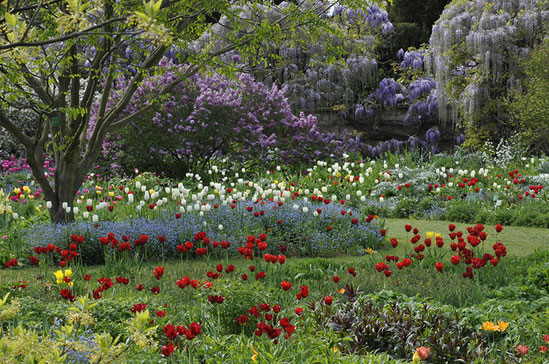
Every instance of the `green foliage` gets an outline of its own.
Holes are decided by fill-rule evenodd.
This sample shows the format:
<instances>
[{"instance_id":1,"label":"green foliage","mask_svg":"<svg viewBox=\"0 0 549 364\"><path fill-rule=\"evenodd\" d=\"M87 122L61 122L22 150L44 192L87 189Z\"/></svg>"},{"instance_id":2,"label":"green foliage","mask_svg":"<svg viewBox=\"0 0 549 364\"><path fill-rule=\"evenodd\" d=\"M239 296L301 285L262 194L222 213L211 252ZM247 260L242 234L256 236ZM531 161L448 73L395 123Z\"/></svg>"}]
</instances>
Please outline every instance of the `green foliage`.
<instances>
[{"instance_id":1,"label":"green foliage","mask_svg":"<svg viewBox=\"0 0 549 364\"><path fill-rule=\"evenodd\" d=\"M526 92L517 89L509 106L514 118L513 122L515 127L520 130L523 137L534 150L549 152L549 70L546 65L549 64L549 41L546 40L538 45L533 51L529 58L522 60L526 76L525 81L525 86Z\"/></svg>"}]
</instances>

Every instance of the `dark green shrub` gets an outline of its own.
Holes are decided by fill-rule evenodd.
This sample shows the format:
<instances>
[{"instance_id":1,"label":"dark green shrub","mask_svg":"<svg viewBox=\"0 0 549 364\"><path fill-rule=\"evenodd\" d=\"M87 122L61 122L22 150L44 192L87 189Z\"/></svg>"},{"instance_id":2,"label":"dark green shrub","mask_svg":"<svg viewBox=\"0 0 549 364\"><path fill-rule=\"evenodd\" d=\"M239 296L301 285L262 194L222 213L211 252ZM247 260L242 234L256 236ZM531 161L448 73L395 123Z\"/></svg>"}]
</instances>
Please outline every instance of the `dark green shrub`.
<instances>
[{"instance_id":1,"label":"dark green shrub","mask_svg":"<svg viewBox=\"0 0 549 364\"><path fill-rule=\"evenodd\" d=\"M460 322L458 315L451 316L432 306L426 304L422 305L420 310L415 310L406 305L396 301L390 304L375 305L369 298L353 302L348 302L344 308L331 317L333 329L342 335L352 338L349 348L352 353L365 353L378 350L388 352L397 358L410 359L416 348L420 346L430 347L429 363L465 362L472 362L487 354L486 344L481 334L476 330L469 329Z\"/></svg>"}]
</instances>

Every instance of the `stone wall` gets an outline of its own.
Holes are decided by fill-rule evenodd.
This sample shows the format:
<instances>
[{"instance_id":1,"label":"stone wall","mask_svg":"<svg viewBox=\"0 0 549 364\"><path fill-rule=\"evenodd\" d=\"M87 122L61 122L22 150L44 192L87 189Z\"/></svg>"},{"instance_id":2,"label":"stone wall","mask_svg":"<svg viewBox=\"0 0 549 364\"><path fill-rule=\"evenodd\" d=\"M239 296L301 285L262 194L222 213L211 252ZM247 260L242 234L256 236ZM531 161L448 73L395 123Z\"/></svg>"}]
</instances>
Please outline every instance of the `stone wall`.
<instances>
[{"instance_id":1,"label":"stone wall","mask_svg":"<svg viewBox=\"0 0 549 364\"><path fill-rule=\"evenodd\" d=\"M321 131L334 133L340 137L346 130L350 132L355 131L361 132L363 142L370 144L376 144L377 142L391 139L406 140L411 136L423 137L429 128L440 125L436 119L425 121L419 126L407 126L403 123L407 113L408 107L404 106L378 112L374 118L356 120L353 116L344 117L341 112L327 111L316 111L312 113L318 118L318 123ZM443 135L443 139L452 139L454 134L452 130L447 130Z\"/></svg>"}]
</instances>

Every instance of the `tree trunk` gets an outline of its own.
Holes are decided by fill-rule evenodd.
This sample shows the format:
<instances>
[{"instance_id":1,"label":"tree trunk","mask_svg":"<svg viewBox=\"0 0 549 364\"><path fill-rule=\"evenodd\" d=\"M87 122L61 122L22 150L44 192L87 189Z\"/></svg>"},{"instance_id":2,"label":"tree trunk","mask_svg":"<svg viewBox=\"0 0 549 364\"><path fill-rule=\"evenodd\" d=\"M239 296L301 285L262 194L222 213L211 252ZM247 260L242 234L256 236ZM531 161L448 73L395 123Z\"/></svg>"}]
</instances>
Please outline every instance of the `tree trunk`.
<instances>
[{"instance_id":1,"label":"tree trunk","mask_svg":"<svg viewBox=\"0 0 549 364\"><path fill-rule=\"evenodd\" d=\"M42 154L43 150L27 150L27 160L31 168L33 175L37 180L43 190L44 196L44 200L51 202L52 206L49 211L51 222L56 223L66 223L74 221L75 218L73 210L74 201L78 190L83 183L86 173L83 174L78 168L78 164L81 160L79 148L74 148L77 150L60 152L57 155L55 175L53 189L49 181L45 176L45 172L42 164L37 156ZM64 202L71 211L67 213L63 206Z\"/></svg>"}]
</instances>

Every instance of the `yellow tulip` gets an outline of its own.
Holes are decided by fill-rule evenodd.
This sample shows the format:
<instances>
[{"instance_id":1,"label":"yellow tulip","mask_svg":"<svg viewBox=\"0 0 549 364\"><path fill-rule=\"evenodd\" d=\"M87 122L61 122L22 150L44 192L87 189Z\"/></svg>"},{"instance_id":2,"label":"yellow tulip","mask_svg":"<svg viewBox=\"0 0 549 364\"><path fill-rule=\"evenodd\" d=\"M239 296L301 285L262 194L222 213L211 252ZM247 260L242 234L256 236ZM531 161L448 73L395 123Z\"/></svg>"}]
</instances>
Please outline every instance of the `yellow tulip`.
<instances>
[{"instance_id":1,"label":"yellow tulip","mask_svg":"<svg viewBox=\"0 0 549 364\"><path fill-rule=\"evenodd\" d=\"M113 197L115 195L114 192L112 192L112 191L108 193L110 197Z\"/></svg>"},{"instance_id":2,"label":"yellow tulip","mask_svg":"<svg viewBox=\"0 0 549 364\"><path fill-rule=\"evenodd\" d=\"M483 322L482 325L481 329L487 331L494 331L495 325L494 323L490 321L485 321L487 322Z\"/></svg>"},{"instance_id":3,"label":"yellow tulip","mask_svg":"<svg viewBox=\"0 0 549 364\"><path fill-rule=\"evenodd\" d=\"M413 356L413 363L418 363L421 359L417 351L416 351Z\"/></svg>"},{"instance_id":4,"label":"yellow tulip","mask_svg":"<svg viewBox=\"0 0 549 364\"><path fill-rule=\"evenodd\" d=\"M497 330L501 332L504 332L507 328L509 324L510 323L507 323L503 321L498 321Z\"/></svg>"},{"instance_id":5,"label":"yellow tulip","mask_svg":"<svg viewBox=\"0 0 549 364\"><path fill-rule=\"evenodd\" d=\"M15 194L17 194L21 193L21 189L19 188L15 188L14 191Z\"/></svg>"},{"instance_id":6,"label":"yellow tulip","mask_svg":"<svg viewBox=\"0 0 549 364\"><path fill-rule=\"evenodd\" d=\"M71 269L67 269L66 271L65 269L65 277L71 277L72 275L72 271Z\"/></svg>"},{"instance_id":7,"label":"yellow tulip","mask_svg":"<svg viewBox=\"0 0 549 364\"><path fill-rule=\"evenodd\" d=\"M432 239L434 237L434 233L432 232L428 232L427 231L426 236L428 239Z\"/></svg>"},{"instance_id":8,"label":"yellow tulip","mask_svg":"<svg viewBox=\"0 0 549 364\"><path fill-rule=\"evenodd\" d=\"M55 278L56 276L57 284L61 284L63 282L64 276L63 272L60 270L55 272L54 271Z\"/></svg>"}]
</instances>

